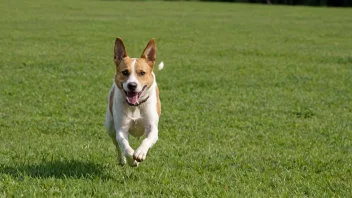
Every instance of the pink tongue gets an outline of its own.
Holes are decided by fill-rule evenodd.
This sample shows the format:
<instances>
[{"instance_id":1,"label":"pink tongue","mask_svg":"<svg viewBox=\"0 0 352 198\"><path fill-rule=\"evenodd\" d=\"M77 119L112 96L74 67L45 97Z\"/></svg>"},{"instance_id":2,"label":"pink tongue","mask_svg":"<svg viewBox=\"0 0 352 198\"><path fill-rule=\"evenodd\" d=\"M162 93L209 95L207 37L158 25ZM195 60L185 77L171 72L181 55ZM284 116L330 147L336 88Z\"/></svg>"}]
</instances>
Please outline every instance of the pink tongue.
<instances>
[{"instance_id":1,"label":"pink tongue","mask_svg":"<svg viewBox=\"0 0 352 198\"><path fill-rule=\"evenodd\" d=\"M126 97L126 98L128 101L128 102L132 104L136 104L138 100L138 93L136 92L127 92Z\"/></svg>"}]
</instances>

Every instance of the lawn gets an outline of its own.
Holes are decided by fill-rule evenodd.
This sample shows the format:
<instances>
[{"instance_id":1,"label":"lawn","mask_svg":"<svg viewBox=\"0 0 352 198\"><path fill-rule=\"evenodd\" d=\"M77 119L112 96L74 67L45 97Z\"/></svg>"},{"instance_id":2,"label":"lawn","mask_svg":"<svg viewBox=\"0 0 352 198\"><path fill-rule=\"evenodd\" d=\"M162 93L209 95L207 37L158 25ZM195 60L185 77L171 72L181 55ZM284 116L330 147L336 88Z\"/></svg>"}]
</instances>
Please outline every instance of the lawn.
<instances>
[{"instance_id":1,"label":"lawn","mask_svg":"<svg viewBox=\"0 0 352 198\"><path fill-rule=\"evenodd\" d=\"M55 0L17 1L3 0L0 7L0 197L49 197L53 196L84 197L132 196L141 197L352 197L352 192L352 12L350 8L298 7L219 3L143 1ZM107 103L107 96L115 70L113 59L113 43L118 36L123 38L130 56L139 57L150 38L156 38L158 50L156 62L165 61L164 71L155 71L160 91L162 106L162 114L159 126L159 140L149 153L147 159L137 168L117 166L114 147L104 128L105 110ZM132 143L135 148L141 140L131 138Z\"/></svg>"}]
</instances>

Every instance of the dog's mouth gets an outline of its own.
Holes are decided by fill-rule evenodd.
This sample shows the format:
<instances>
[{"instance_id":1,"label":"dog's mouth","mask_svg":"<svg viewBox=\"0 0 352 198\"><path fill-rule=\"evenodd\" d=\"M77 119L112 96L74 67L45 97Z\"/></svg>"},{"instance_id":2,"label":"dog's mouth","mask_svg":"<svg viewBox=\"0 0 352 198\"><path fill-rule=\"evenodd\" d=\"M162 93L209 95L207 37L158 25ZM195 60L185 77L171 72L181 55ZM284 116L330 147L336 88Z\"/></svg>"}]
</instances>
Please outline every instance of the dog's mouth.
<instances>
[{"instance_id":1,"label":"dog's mouth","mask_svg":"<svg viewBox=\"0 0 352 198\"><path fill-rule=\"evenodd\" d=\"M140 104L140 98L142 94L147 87L147 86L146 84L140 92L128 92L124 90L126 98L127 105L128 104L132 106L136 106Z\"/></svg>"}]
</instances>

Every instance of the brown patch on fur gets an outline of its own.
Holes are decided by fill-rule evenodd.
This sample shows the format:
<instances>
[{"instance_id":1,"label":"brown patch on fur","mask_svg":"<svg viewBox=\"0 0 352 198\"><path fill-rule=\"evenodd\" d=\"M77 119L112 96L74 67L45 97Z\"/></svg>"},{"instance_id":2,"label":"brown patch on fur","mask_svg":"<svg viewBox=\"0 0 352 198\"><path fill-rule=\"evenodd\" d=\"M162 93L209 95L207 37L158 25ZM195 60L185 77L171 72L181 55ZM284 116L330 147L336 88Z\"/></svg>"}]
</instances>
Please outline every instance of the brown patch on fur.
<instances>
[{"instance_id":1,"label":"brown patch on fur","mask_svg":"<svg viewBox=\"0 0 352 198\"><path fill-rule=\"evenodd\" d=\"M109 100L109 108L112 118L113 116L113 108L114 94L114 87L110 93Z\"/></svg>"},{"instance_id":2,"label":"brown patch on fur","mask_svg":"<svg viewBox=\"0 0 352 198\"><path fill-rule=\"evenodd\" d=\"M155 63L156 53L157 50L156 45L155 39L151 39L144 50L141 56L141 58L145 59L150 66L153 67Z\"/></svg>"},{"instance_id":3,"label":"brown patch on fur","mask_svg":"<svg viewBox=\"0 0 352 198\"><path fill-rule=\"evenodd\" d=\"M136 60L135 69L136 75L135 75L137 79L143 86L146 85L147 85L148 88L150 88L154 81L154 76L152 75L153 69L153 68L149 66L145 59L141 58L140 58ZM145 72L144 76L143 74L142 76L142 72Z\"/></svg>"},{"instance_id":4,"label":"brown patch on fur","mask_svg":"<svg viewBox=\"0 0 352 198\"><path fill-rule=\"evenodd\" d=\"M160 118L161 112L161 104L159 96L159 90L157 86L156 89L157 105L156 103L157 107L157 112Z\"/></svg>"},{"instance_id":5,"label":"brown patch on fur","mask_svg":"<svg viewBox=\"0 0 352 198\"><path fill-rule=\"evenodd\" d=\"M125 46L121 38L117 37L119 38L116 38L115 42L114 51L114 60L115 64L119 64L123 59L124 58L128 56Z\"/></svg>"},{"instance_id":6,"label":"brown patch on fur","mask_svg":"<svg viewBox=\"0 0 352 198\"><path fill-rule=\"evenodd\" d=\"M132 59L128 56L124 58L118 63L120 64L116 64L116 69L115 82L119 89L122 89L122 85L121 84L127 80L129 76L129 75L126 76L122 74L122 71L127 70L128 70L129 74L132 72L132 67L133 59Z\"/></svg>"}]
</instances>

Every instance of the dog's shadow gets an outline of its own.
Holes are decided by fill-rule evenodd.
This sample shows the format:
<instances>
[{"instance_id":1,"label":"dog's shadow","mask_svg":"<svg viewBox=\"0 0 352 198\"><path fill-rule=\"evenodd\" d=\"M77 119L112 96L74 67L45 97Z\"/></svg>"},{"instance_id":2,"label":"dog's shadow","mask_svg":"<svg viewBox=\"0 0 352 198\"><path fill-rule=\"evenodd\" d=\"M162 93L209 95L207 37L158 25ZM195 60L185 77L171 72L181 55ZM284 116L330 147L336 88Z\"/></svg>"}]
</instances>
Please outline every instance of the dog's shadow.
<instances>
[{"instance_id":1,"label":"dog's shadow","mask_svg":"<svg viewBox=\"0 0 352 198\"><path fill-rule=\"evenodd\" d=\"M103 168L99 165L89 162L85 162L72 160L70 161L60 161L44 162L39 164L27 165L19 165L11 166L0 164L0 174L5 174L10 175L18 179L22 178L26 175L35 178L59 178L57 179L64 178L94 178L98 177L104 180L111 178L103 173Z\"/></svg>"}]
</instances>

